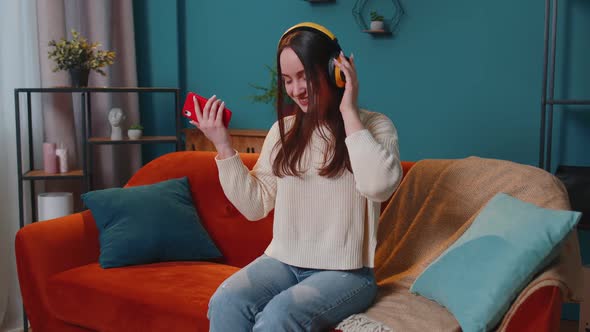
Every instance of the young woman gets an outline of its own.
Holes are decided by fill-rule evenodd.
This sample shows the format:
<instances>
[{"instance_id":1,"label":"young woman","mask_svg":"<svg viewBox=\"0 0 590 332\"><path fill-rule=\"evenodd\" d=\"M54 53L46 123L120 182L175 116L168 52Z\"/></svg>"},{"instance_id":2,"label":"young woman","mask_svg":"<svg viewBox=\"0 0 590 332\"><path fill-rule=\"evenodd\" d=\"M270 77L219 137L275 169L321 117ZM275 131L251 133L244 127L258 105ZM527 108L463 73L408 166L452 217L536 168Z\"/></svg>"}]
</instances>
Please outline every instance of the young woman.
<instances>
[{"instance_id":1,"label":"young woman","mask_svg":"<svg viewBox=\"0 0 590 332\"><path fill-rule=\"evenodd\" d=\"M398 185L402 175L395 127L385 115L360 110L357 104L358 84L353 54L348 60L343 54L334 35L324 27L313 23L301 23L287 30L280 39L277 52L278 74L278 120L269 131L257 162L250 172L232 147L227 129L222 124L223 102L214 96L210 98L202 111L195 102L199 122L194 124L211 140L218 152L216 159L221 184L227 197L246 218L253 220L262 219L274 208L273 239L263 255L225 281L217 290L209 302L210 331L320 331L334 326L350 315L366 310L373 302L377 289L372 268L380 203L388 199ZM287 114L283 89L294 102L294 110Z\"/></svg>"}]
</instances>

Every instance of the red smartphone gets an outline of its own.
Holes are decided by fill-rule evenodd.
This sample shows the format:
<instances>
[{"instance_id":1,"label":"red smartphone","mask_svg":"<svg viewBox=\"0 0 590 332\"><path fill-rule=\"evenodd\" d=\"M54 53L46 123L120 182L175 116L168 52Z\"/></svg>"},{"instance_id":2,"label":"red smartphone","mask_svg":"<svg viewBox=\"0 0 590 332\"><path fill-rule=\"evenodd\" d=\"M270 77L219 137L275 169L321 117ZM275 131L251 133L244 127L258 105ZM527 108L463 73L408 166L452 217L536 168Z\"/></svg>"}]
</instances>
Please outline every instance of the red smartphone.
<instances>
[{"instance_id":1,"label":"red smartphone","mask_svg":"<svg viewBox=\"0 0 590 332\"><path fill-rule=\"evenodd\" d=\"M194 103L193 97L196 97L197 102L202 112L207 101L207 99L193 92L188 92L184 105L182 109L182 115L187 118L193 121L199 123L195 112ZM223 118L222 120L225 127L228 127L229 123L231 119L232 113L228 108L224 108L223 113Z\"/></svg>"}]
</instances>

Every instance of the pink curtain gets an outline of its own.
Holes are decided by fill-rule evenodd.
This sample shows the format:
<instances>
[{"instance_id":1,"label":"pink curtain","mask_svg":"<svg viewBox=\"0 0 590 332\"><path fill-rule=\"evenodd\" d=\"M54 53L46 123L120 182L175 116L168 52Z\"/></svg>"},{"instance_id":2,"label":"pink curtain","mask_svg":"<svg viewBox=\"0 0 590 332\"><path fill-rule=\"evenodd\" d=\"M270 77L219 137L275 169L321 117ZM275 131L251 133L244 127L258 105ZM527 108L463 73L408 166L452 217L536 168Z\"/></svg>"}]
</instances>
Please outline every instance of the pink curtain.
<instances>
[{"instance_id":1,"label":"pink curtain","mask_svg":"<svg viewBox=\"0 0 590 332\"><path fill-rule=\"evenodd\" d=\"M105 68L106 76L102 76L96 72L91 72L89 79L89 87L137 87L132 0L79 1L75 0L37 0L37 11L44 15L38 15L39 53L42 87L70 86L70 81L68 72L53 72L54 62L47 57L48 41L63 38L71 38L71 29L75 29L90 42L98 42L102 44L101 49L115 50L116 54L115 63ZM64 94L43 94L42 111L44 123L44 141L62 144L69 150L69 169L79 169L82 164L82 115L80 94L62 93ZM98 145L89 147L93 161L93 189L122 186L141 165L140 156L140 149L138 145ZM91 93L91 119L92 136L110 137L110 127L107 117L109 110L115 107L121 108L127 117L122 127L126 135L126 129L130 124L139 122L138 97L136 93ZM47 181L46 191L71 191L77 194L83 189L79 180Z\"/></svg>"}]
</instances>

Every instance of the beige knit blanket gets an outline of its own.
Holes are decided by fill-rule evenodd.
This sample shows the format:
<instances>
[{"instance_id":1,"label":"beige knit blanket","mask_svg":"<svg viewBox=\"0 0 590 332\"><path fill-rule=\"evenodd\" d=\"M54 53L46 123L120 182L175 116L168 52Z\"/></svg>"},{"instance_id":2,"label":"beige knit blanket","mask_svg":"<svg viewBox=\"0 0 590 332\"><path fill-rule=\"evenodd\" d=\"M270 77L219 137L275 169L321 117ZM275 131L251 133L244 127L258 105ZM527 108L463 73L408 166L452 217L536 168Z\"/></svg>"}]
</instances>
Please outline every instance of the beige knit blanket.
<instances>
[{"instance_id":1,"label":"beige knit blanket","mask_svg":"<svg viewBox=\"0 0 590 332\"><path fill-rule=\"evenodd\" d=\"M338 327L346 331L387 331L389 327L393 331L461 331L459 325L450 312L433 301L409 293L409 288L419 274L469 227L482 207L498 192L503 192L520 199L543 207L555 209L569 209L568 196L561 182L549 173L537 168L507 161L471 157L457 160L424 160L417 163L408 173L381 217L379 227L375 270L380 290L375 304L363 314L352 317ZM511 317L522 303L538 288L549 285L558 286L563 292L565 301L579 301L582 289L581 261L576 231L572 233L566 240L559 258L537 276L516 298L497 330L504 331Z\"/></svg>"}]
</instances>

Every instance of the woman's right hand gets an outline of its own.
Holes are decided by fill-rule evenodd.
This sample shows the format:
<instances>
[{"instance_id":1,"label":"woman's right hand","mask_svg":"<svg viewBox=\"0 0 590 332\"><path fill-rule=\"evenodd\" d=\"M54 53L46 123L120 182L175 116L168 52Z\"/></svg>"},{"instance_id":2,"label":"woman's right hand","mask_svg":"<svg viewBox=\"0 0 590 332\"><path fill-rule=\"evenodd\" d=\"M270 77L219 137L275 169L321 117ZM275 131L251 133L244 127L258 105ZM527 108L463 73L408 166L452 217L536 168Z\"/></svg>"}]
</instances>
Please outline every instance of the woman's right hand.
<instances>
[{"instance_id":1,"label":"woman's right hand","mask_svg":"<svg viewBox=\"0 0 590 332\"><path fill-rule=\"evenodd\" d=\"M195 112L198 122L190 121L190 123L197 127L213 144L218 152L220 160L234 155L234 150L231 144L231 140L228 129L223 125L223 111L225 107L225 103L213 95L206 103L203 110L201 110L195 96L194 98Z\"/></svg>"}]
</instances>

